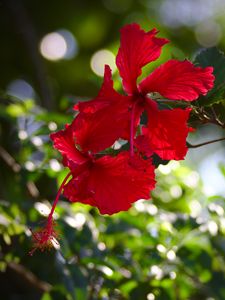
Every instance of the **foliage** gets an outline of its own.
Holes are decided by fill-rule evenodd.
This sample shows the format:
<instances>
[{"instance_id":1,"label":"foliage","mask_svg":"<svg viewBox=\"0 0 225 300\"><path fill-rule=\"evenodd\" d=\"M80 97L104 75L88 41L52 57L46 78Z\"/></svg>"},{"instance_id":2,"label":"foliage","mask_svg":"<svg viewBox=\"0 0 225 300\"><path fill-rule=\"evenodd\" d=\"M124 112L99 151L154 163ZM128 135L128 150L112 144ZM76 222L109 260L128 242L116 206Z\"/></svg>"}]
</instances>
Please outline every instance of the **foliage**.
<instances>
[{"instance_id":1,"label":"foliage","mask_svg":"<svg viewBox=\"0 0 225 300\"><path fill-rule=\"evenodd\" d=\"M195 63L203 67L209 66L213 66L214 70L214 74L216 78L214 85L214 87L201 102L199 98L199 100L201 104L206 105L211 105L215 103L224 101L224 97L225 89L224 85L225 71L225 58L223 53L216 48L210 48L200 52L195 59Z\"/></svg>"}]
</instances>

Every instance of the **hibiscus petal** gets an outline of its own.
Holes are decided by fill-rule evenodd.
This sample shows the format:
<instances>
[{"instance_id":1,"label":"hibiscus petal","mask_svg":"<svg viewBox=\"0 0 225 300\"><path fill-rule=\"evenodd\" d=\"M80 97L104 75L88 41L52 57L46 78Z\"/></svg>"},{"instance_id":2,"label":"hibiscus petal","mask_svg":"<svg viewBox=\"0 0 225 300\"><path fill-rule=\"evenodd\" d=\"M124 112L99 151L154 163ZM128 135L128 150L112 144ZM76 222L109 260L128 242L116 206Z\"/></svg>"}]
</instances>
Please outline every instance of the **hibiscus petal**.
<instances>
[{"instance_id":1,"label":"hibiscus petal","mask_svg":"<svg viewBox=\"0 0 225 300\"><path fill-rule=\"evenodd\" d=\"M128 136L129 132L130 116L129 107L129 103L121 102L101 109L93 113L81 113L76 117L75 124L75 136L76 144L78 144L84 152L90 151L94 153L97 153L113 145L116 140L125 136Z\"/></svg>"},{"instance_id":2,"label":"hibiscus petal","mask_svg":"<svg viewBox=\"0 0 225 300\"><path fill-rule=\"evenodd\" d=\"M168 42L168 40L161 38L157 38L156 35L158 33L156 29L154 29L148 32L143 31L138 24L131 24L124 26L121 30L121 45L116 58L116 63L123 81L123 86L128 95L130 95L137 92L136 82L137 78L141 75L141 68L150 62L156 60L160 55L162 46Z\"/></svg>"},{"instance_id":3,"label":"hibiscus petal","mask_svg":"<svg viewBox=\"0 0 225 300\"><path fill-rule=\"evenodd\" d=\"M139 150L144 154L148 156L152 155L153 152L159 155L162 159L169 160L180 160L184 159L188 149L186 145L186 140L189 130L187 123L191 109L189 108L185 109L185 110L178 108L170 110L159 110L152 107L146 108L148 116L148 122L147 127L143 128L143 135L138 137L136 140L136 144Z\"/></svg>"},{"instance_id":4,"label":"hibiscus petal","mask_svg":"<svg viewBox=\"0 0 225 300\"><path fill-rule=\"evenodd\" d=\"M86 159L75 146L75 144L73 134L73 126L71 125L66 125L65 129L51 134L50 137L52 140L54 144L54 148L58 150L62 154L63 158L63 162L65 166L71 167L73 165L77 165L83 163Z\"/></svg>"},{"instance_id":5,"label":"hibiscus petal","mask_svg":"<svg viewBox=\"0 0 225 300\"><path fill-rule=\"evenodd\" d=\"M142 199L150 199L150 191L155 187L154 168L150 161L145 161L140 158L136 158L135 161L130 161L129 154L126 152L121 152L117 157L105 156L94 162L91 168L77 178L71 180L64 188L64 196L73 202L79 202L97 207L102 214L108 214L110 215L122 211L128 210L133 202Z\"/></svg>"},{"instance_id":6,"label":"hibiscus petal","mask_svg":"<svg viewBox=\"0 0 225 300\"><path fill-rule=\"evenodd\" d=\"M132 104L132 98L127 96L123 96L117 93L113 88L113 82L111 78L111 69L106 64L105 69L104 81L98 96L93 100L78 104L78 108L80 112L76 118L75 123L75 134L76 142L85 152L90 151L96 153L109 147L119 138L129 138L130 116L130 108Z\"/></svg>"},{"instance_id":7,"label":"hibiscus petal","mask_svg":"<svg viewBox=\"0 0 225 300\"><path fill-rule=\"evenodd\" d=\"M129 153L125 152L122 152L116 157L105 156L97 160L93 168L90 173L90 177L88 187L93 193L93 197L96 201L96 205L101 213L110 215L118 212L128 210L132 203L140 199L150 199L150 191L155 187L154 172L154 168L150 161L142 160L140 157L133 162L130 160Z\"/></svg>"},{"instance_id":8,"label":"hibiscus petal","mask_svg":"<svg viewBox=\"0 0 225 300\"><path fill-rule=\"evenodd\" d=\"M109 105L116 103L119 101L126 101L126 97L116 92L113 87L112 73L110 67L107 65L105 65L104 78L103 83L99 92L96 98L92 100L84 102L79 103L74 106L75 109L81 112L89 113L93 113L100 109L101 109L108 106Z\"/></svg>"},{"instance_id":9,"label":"hibiscus petal","mask_svg":"<svg viewBox=\"0 0 225 300\"><path fill-rule=\"evenodd\" d=\"M73 177L64 187L63 195L67 198L72 202L79 202L93 206L97 206L96 205L95 199L91 196L93 196L93 193L87 189L88 182L90 174L90 172L88 168L85 171L80 173L79 176Z\"/></svg>"},{"instance_id":10,"label":"hibiscus petal","mask_svg":"<svg viewBox=\"0 0 225 300\"><path fill-rule=\"evenodd\" d=\"M163 96L169 99L176 100L184 100L189 101L196 100L200 94L206 95L209 90L213 87L213 83L215 78L212 73L214 68L210 67L203 68L194 66L192 63L186 60L184 61L170 60L159 67L151 74L147 77L139 84L139 88L144 95L150 92L157 92Z\"/></svg>"}]
</instances>

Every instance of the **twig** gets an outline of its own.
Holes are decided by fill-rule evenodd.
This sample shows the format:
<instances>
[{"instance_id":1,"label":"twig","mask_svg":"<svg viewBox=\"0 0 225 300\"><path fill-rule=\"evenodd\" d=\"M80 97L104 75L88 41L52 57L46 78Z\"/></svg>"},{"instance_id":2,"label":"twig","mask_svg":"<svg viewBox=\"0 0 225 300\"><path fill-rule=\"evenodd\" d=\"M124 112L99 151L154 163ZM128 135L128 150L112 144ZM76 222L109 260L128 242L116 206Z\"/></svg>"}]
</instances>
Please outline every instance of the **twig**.
<instances>
[{"instance_id":1,"label":"twig","mask_svg":"<svg viewBox=\"0 0 225 300\"><path fill-rule=\"evenodd\" d=\"M14 272L20 280L22 280L23 283L26 283L26 286L29 286L33 290L37 290L43 293L44 292L49 292L52 288L52 286L48 283L39 279L30 271L23 266L23 265L12 262L9 262L7 266L9 270Z\"/></svg>"},{"instance_id":2,"label":"twig","mask_svg":"<svg viewBox=\"0 0 225 300\"><path fill-rule=\"evenodd\" d=\"M21 167L15 160L4 148L0 146L0 156L6 163L15 173L18 173L21 169Z\"/></svg>"},{"instance_id":3,"label":"twig","mask_svg":"<svg viewBox=\"0 0 225 300\"><path fill-rule=\"evenodd\" d=\"M221 122L216 114L216 113L213 107L211 107L211 111L212 115L208 112L202 107L200 107L192 106L192 111L198 118L201 122L202 123L210 123L214 124L223 128L225 128L225 123Z\"/></svg>"},{"instance_id":4,"label":"twig","mask_svg":"<svg viewBox=\"0 0 225 300\"><path fill-rule=\"evenodd\" d=\"M187 147L190 148L196 148L210 144L221 141L225 140L225 136L224 138L217 139L209 141L203 143L197 144L194 145L189 143L188 141L187 143Z\"/></svg>"}]
</instances>

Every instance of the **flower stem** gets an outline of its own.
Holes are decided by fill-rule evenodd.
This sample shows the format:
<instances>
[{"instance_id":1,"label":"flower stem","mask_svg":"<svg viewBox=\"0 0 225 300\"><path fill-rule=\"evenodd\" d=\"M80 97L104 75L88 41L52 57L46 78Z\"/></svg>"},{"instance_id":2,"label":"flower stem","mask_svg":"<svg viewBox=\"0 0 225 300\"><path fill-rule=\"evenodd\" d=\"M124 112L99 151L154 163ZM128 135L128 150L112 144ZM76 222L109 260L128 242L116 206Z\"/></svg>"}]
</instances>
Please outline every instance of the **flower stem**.
<instances>
[{"instance_id":1,"label":"flower stem","mask_svg":"<svg viewBox=\"0 0 225 300\"><path fill-rule=\"evenodd\" d=\"M134 156L134 128L135 114L136 102L134 102L131 112L131 116L130 131L130 155L131 157Z\"/></svg>"},{"instance_id":2,"label":"flower stem","mask_svg":"<svg viewBox=\"0 0 225 300\"><path fill-rule=\"evenodd\" d=\"M72 174L70 171L64 179L57 193L56 197L54 201L50 212L48 218L48 220L52 219L53 214L56 206L57 204L62 191L68 179Z\"/></svg>"},{"instance_id":3,"label":"flower stem","mask_svg":"<svg viewBox=\"0 0 225 300\"><path fill-rule=\"evenodd\" d=\"M225 140L225 137L223 138L213 140L198 144L193 145L189 143L187 143L188 148L196 148L206 145L211 144L216 142Z\"/></svg>"}]
</instances>

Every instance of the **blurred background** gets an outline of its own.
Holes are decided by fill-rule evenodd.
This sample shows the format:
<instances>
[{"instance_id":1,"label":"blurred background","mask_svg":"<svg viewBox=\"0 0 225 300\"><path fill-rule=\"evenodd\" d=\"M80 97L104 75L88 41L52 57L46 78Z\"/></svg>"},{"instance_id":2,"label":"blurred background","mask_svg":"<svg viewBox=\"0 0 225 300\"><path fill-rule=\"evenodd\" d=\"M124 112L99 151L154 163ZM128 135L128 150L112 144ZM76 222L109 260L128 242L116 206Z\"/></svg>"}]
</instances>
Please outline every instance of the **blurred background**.
<instances>
[{"instance_id":1,"label":"blurred background","mask_svg":"<svg viewBox=\"0 0 225 300\"><path fill-rule=\"evenodd\" d=\"M201 49L215 47L225 51L225 0L101 0L97 1L79 0L56 1L0 0L0 65L1 69L0 84L0 282L2 299L61 300L121 299L160 300L174 299L209 300L225 299L225 225L224 206L225 184L225 143L221 142L190 150L184 162L170 162L165 165L160 165L157 171L157 186L150 201L138 201L129 212L120 213L112 217L102 216L93 208L79 204L70 204L63 198L58 207L56 217L61 238L59 247L49 252L36 254L31 258L28 253L32 246L30 228L35 228L43 223L60 184L67 171L61 165L60 156L53 148L48 134L64 127L65 123L71 122L74 115L72 108L75 103L96 97L101 84L105 62L112 68L116 90L121 91L121 81L114 61L119 47L119 30L125 24L136 22L147 31L155 27L160 30L159 36L168 38L171 42L164 47L161 57L144 69L143 76L168 59L194 59ZM225 136L224 129L210 121L203 125L195 122L194 116L192 122L198 130L189 136L188 141L195 144ZM225 113L225 104L223 99L214 108Z\"/></svg>"}]
</instances>

